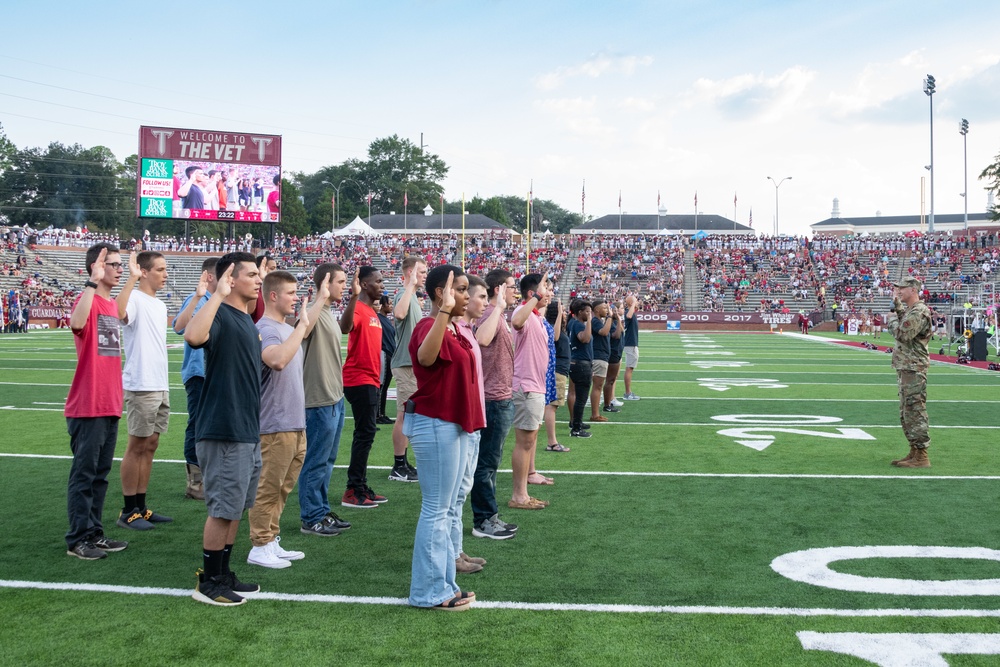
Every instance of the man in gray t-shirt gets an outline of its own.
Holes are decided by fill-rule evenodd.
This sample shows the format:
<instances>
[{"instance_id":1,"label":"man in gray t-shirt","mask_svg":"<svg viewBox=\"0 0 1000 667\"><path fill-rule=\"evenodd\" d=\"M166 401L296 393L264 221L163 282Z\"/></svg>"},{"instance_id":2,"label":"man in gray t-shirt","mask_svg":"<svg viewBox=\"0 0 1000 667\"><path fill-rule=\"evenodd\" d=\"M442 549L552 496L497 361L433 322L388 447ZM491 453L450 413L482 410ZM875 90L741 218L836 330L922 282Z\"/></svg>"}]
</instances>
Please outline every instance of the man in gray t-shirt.
<instances>
[{"instance_id":1,"label":"man in gray t-shirt","mask_svg":"<svg viewBox=\"0 0 1000 667\"><path fill-rule=\"evenodd\" d=\"M417 470L409 464L406 454L408 442L402 431L405 403L417 389L408 347L413 329L422 317L419 301L416 295L417 290L425 285L427 273L427 265L425 260L415 255L405 257L401 265L404 288L397 291L393 301L393 314L395 319L396 339L396 349L390 364L396 384L396 394L397 414L392 435L394 458L393 468L389 476L389 481L418 482Z\"/></svg>"},{"instance_id":2,"label":"man in gray t-shirt","mask_svg":"<svg viewBox=\"0 0 1000 667\"><path fill-rule=\"evenodd\" d=\"M297 279L287 271L271 271L266 276L262 288L265 304L265 314L256 324L261 339L261 361L260 436L262 465L254 507L249 512L251 548L247 563L275 569L290 567L292 561L305 557L302 552L287 551L280 546L278 535L281 515L288 495L298 479L306 452L302 341L310 322L304 298L301 307L300 318L295 328L286 323L286 318L294 315L297 302Z\"/></svg>"}]
</instances>

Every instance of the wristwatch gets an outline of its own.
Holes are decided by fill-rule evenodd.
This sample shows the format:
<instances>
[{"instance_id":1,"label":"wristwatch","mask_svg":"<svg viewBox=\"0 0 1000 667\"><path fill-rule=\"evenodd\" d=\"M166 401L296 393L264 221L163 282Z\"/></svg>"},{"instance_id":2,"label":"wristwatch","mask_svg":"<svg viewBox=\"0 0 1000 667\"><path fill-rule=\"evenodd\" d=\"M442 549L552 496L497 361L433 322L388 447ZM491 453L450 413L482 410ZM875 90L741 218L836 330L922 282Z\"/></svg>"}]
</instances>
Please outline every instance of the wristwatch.
<instances>
[{"instance_id":1,"label":"wristwatch","mask_svg":"<svg viewBox=\"0 0 1000 667\"><path fill-rule=\"evenodd\" d=\"M84 283L84 287L86 288L88 287L92 288L97 289L98 285L92 281L89 280Z\"/></svg>"}]
</instances>

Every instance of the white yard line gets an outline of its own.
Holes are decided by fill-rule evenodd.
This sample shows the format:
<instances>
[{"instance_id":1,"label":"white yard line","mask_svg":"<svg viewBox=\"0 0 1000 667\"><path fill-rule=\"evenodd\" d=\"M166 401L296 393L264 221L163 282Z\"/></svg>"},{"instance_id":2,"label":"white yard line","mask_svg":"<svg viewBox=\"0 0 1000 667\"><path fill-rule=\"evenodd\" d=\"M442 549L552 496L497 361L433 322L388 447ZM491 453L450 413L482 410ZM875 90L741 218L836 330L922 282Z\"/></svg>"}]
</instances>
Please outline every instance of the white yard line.
<instances>
[{"instance_id":1,"label":"white yard line","mask_svg":"<svg viewBox=\"0 0 1000 667\"><path fill-rule=\"evenodd\" d=\"M667 614L812 617L828 616L837 617L977 618L1000 617L1000 609L842 609L820 608L715 606L701 605L672 606L589 603L539 603L477 600L473 606L482 609L510 609L530 611L558 611L600 613L644 613ZM66 592L94 592L127 595L147 595L177 597L191 597L192 589L129 586L85 583L0 580L0 588L43 590ZM263 592L246 594L249 600L271 600L285 602L306 602L332 604L354 604L396 606L407 606L407 598Z\"/></svg>"}]
</instances>

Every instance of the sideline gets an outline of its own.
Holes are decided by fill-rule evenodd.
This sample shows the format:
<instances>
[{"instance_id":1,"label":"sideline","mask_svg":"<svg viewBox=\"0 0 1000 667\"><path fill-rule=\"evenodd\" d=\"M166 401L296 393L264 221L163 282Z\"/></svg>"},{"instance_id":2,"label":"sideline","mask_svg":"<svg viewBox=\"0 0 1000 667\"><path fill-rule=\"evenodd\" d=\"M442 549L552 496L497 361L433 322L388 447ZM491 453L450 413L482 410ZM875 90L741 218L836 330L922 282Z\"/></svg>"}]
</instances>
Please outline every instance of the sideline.
<instances>
[{"instance_id":1,"label":"sideline","mask_svg":"<svg viewBox=\"0 0 1000 667\"><path fill-rule=\"evenodd\" d=\"M809 617L827 616L840 617L894 617L969 618L1000 617L1000 609L853 609L707 606L698 605L682 606L663 606L614 604L532 603L509 601L488 601L478 600L473 604L476 608L505 610L510 609L533 611L566 611L600 613L648 613L702 615L776 616ZM175 597L191 597L192 589L161 588L79 583L42 582L15 580L0 580L0 587L15 589L97 592L131 595L155 595ZM408 606L406 598L258 592L245 594L248 599L294 602L314 602L330 604L360 604L394 606Z\"/></svg>"}]
</instances>

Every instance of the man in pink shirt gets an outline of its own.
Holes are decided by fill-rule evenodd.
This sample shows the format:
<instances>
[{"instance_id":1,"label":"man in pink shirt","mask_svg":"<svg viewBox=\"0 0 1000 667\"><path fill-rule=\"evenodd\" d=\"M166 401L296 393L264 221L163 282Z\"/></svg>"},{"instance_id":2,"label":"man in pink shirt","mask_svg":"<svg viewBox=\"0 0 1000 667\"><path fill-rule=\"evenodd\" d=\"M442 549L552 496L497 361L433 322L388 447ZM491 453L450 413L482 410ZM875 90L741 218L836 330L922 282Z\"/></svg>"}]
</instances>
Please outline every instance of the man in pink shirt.
<instances>
[{"instance_id":1,"label":"man in pink shirt","mask_svg":"<svg viewBox=\"0 0 1000 667\"><path fill-rule=\"evenodd\" d=\"M541 274L533 273L523 276L519 286L523 302L513 313L511 323L513 327L514 351L513 396L514 407L515 449L512 455L513 479L512 497L508 504L509 508L534 510L545 508L549 503L528 496L527 481L537 440L538 431L544 417L545 397L545 378L549 359L548 348L548 338L543 322L543 317L537 308L547 297L545 278Z\"/></svg>"}]
</instances>

